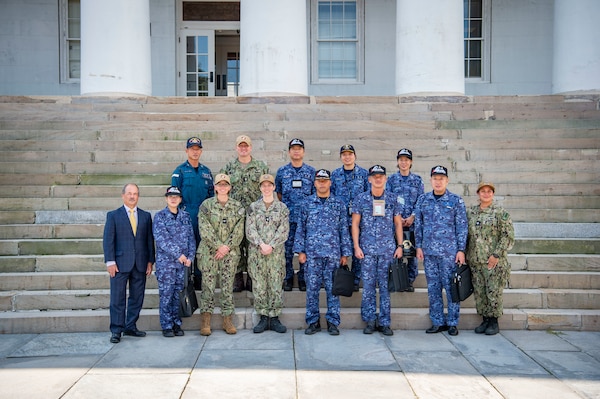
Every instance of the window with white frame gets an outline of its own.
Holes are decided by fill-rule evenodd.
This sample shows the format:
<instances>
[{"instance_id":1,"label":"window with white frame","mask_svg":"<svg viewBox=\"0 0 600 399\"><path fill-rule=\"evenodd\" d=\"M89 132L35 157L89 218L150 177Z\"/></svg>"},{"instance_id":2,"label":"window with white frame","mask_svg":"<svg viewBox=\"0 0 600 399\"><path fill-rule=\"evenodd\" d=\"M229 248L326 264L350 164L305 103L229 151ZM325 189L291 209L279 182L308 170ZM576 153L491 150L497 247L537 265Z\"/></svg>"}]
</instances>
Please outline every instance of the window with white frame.
<instances>
[{"instance_id":1,"label":"window with white frame","mask_svg":"<svg viewBox=\"0 0 600 399\"><path fill-rule=\"evenodd\" d=\"M489 79L489 31L490 24L489 20L490 10L490 2L486 0L464 0L464 68L465 78L470 81L481 81Z\"/></svg>"},{"instance_id":2,"label":"window with white frame","mask_svg":"<svg viewBox=\"0 0 600 399\"><path fill-rule=\"evenodd\" d=\"M312 83L358 83L363 81L363 61L362 63L364 21L363 16L364 0L347 1L343 0L331 1L311 0L311 77Z\"/></svg>"},{"instance_id":3,"label":"window with white frame","mask_svg":"<svg viewBox=\"0 0 600 399\"><path fill-rule=\"evenodd\" d=\"M81 44L80 33L81 29L80 16L80 0L60 0L59 20L60 26L60 63L61 83L75 83L80 82L80 65Z\"/></svg>"}]
</instances>

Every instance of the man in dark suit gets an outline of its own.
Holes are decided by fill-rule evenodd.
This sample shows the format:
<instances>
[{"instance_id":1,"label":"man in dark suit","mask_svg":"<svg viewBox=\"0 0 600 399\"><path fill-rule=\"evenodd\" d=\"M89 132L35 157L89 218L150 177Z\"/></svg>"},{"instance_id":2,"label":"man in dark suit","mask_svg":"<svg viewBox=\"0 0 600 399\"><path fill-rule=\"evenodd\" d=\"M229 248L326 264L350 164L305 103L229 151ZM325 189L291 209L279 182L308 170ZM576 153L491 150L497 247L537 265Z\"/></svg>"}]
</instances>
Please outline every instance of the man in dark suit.
<instances>
[{"instance_id":1,"label":"man in dark suit","mask_svg":"<svg viewBox=\"0 0 600 399\"><path fill-rule=\"evenodd\" d=\"M136 323L143 304L146 281L146 276L150 275L155 258L154 242L152 232L152 221L150 213L138 208L139 190L137 184L129 183L124 186L122 192L123 206L107 214L103 238L103 244L104 258L110 278L110 317L111 343L120 343L121 334L137 337L144 337L146 333L137 329ZM129 298L127 302L127 287L129 283Z\"/></svg>"}]
</instances>

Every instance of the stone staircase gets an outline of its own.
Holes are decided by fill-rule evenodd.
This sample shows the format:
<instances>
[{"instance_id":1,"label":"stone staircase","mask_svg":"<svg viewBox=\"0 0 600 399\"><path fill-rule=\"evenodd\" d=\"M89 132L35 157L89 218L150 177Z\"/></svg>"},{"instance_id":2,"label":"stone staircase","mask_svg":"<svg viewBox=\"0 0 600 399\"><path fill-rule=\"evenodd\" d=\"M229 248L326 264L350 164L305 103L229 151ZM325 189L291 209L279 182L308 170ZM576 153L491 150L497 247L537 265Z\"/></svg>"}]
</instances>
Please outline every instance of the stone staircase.
<instances>
[{"instance_id":1,"label":"stone staircase","mask_svg":"<svg viewBox=\"0 0 600 399\"><path fill-rule=\"evenodd\" d=\"M155 211L164 207L164 189L169 184L171 171L185 159L184 142L192 134L202 137L204 148L201 160L215 173L234 155L235 137L243 133L252 136L255 156L268 162L272 172L287 162L287 142L295 136L306 140L306 162L314 166L333 169L339 166L339 147L346 142L356 146L359 165L366 167L378 162L395 172L395 154L400 147L410 147L415 155L414 172L422 175L428 188L428 170L437 163L450 168L450 190L463 196L468 205L476 203L475 187L482 179L496 182L498 201L511 212L518 238L511 254L512 272L509 286L505 290L505 314L500 322L503 329L549 329L600 330L600 123L599 96L571 96L499 97L338 97L244 98L172 98L0 97L0 333L108 331L109 280L103 263L101 242L105 212L121 205L120 191L123 184L132 181L140 185L140 208ZM414 293L392 294L392 328L423 329L429 326L425 280L421 270ZM286 293L283 320L290 328L304 328L304 293L296 290ZM150 277L139 328L158 330L158 295L155 277ZM359 293L342 300L342 328L362 328ZM236 293L236 323L239 328L253 327L252 293ZM479 322L472 297L462 304L460 328L474 328ZM184 328L195 329L200 325L198 314L184 320ZM220 328L220 317L214 317L214 328Z\"/></svg>"}]
</instances>

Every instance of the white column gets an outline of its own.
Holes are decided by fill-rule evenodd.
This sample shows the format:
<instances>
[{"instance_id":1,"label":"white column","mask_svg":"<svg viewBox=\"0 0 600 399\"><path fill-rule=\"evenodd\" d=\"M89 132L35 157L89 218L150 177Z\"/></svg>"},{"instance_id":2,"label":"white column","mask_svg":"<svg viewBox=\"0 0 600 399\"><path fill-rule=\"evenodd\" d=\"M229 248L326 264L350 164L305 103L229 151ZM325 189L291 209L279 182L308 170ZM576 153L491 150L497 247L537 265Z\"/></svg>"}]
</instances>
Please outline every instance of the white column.
<instances>
[{"instance_id":1,"label":"white column","mask_svg":"<svg viewBox=\"0 0 600 399\"><path fill-rule=\"evenodd\" d=\"M552 90L553 94L580 91L595 91L600 90L600 41L598 37L598 25L600 21L600 0L554 0L554 42L553 65L553 85Z\"/></svg>"},{"instance_id":2,"label":"white column","mask_svg":"<svg viewBox=\"0 0 600 399\"><path fill-rule=\"evenodd\" d=\"M247 96L308 95L308 72L306 0L242 0L240 14L240 79L239 96Z\"/></svg>"},{"instance_id":3,"label":"white column","mask_svg":"<svg viewBox=\"0 0 600 399\"><path fill-rule=\"evenodd\" d=\"M464 79L463 20L463 0L397 0L396 35L396 95L415 94L442 95L464 95L465 89Z\"/></svg>"},{"instance_id":4,"label":"white column","mask_svg":"<svg viewBox=\"0 0 600 399\"><path fill-rule=\"evenodd\" d=\"M151 54L149 0L81 0L81 95L152 95L151 68Z\"/></svg>"}]
</instances>

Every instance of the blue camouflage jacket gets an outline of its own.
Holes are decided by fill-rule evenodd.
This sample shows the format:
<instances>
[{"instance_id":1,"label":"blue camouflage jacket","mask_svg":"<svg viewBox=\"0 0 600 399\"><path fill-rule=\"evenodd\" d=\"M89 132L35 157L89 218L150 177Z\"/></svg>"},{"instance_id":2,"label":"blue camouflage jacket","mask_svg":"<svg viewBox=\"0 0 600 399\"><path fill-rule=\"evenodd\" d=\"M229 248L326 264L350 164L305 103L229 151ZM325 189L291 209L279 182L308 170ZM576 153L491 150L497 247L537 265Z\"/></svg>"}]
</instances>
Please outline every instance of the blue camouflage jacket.
<instances>
[{"instance_id":1,"label":"blue camouflage jacket","mask_svg":"<svg viewBox=\"0 0 600 399\"><path fill-rule=\"evenodd\" d=\"M415 205L418 199L424 192L424 184L420 176L412 173L405 177L400 174L400 172L396 172L388 178L386 185L386 189L399 195L401 199L400 201L403 205L402 218L409 218L414 212Z\"/></svg>"},{"instance_id":2,"label":"blue camouflage jacket","mask_svg":"<svg viewBox=\"0 0 600 399\"><path fill-rule=\"evenodd\" d=\"M415 207L415 246L422 249L425 256L455 256L458 251L465 251L467 242L468 226L465 203L461 197L447 190L438 200L432 192L424 193L419 199Z\"/></svg>"},{"instance_id":3,"label":"blue camouflage jacket","mask_svg":"<svg viewBox=\"0 0 600 399\"><path fill-rule=\"evenodd\" d=\"M299 205L308 197L314 193L314 179L316 171L313 167L305 163L297 171L290 162L278 169L275 180L275 191L282 196L281 200L288 208L290 212L289 223L296 223L299 211Z\"/></svg>"},{"instance_id":4,"label":"blue camouflage jacket","mask_svg":"<svg viewBox=\"0 0 600 399\"><path fill-rule=\"evenodd\" d=\"M347 215L348 226L351 226L351 215L352 203L357 196L362 193L369 190L368 174L367 170L355 164L353 171L348 173L345 172L343 166L334 170L331 175L331 179L332 183L331 188L331 193L337 198L343 201L347 208L346 216Z\"/></svg>"},{"instance_id":5,"label":"blue camouflage jacket","mask_svg":"<svg viewBox=\"0 0 600 399\"><path fill-rule=\"evenodd\" d=\"M307 257L319 257L338 258L352 255L352 245L348 228L346 221L346 207L342 201L330 195L324 202L314 194L305 201L299 210L298 224L295 235L293 250L296 253L306 253Z\"/></svg>"}]
</instances>

